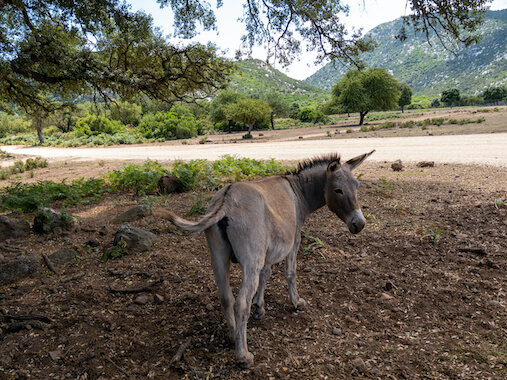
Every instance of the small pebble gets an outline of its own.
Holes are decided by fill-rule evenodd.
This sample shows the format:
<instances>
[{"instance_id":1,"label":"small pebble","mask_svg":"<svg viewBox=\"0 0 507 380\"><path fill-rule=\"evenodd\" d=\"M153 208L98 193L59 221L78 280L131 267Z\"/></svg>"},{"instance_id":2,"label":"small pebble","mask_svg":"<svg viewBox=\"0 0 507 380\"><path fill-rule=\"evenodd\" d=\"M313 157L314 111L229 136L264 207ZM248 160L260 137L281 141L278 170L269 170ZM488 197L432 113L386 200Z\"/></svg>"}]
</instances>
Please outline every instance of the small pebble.
<instances>
[{"instance_id":1,"label":"small pebble","mask_svg":"<svg viewBox=\"0 0 507 380\"><path fill-rule=\"evenodd\" d=\"M135 298L134 303L141 305L145 305L148 301L148 297L145 295L140 295Z\"/></svg>"},{"instance_id":2,"label":"small pebble","mask_svg":"<svg viewBox=\"0 0 507 380\"><path fill-rule=\"evenodd\" d=\"M338 336L342 334L342 330L336 327L333 330L333 334Z\"/></svg>"},{"instance_id":3,"label":"small pebble","mask_svg":"<svg viewBox=\"0 0 507 380\"><path fill-rule=\"evenodd\" d=\"M363 359L359 357L359 358L354 359L352 362L353 366L361 373L363 373L365 372L367 368L365 363Z\"/></svg>"},{"instance_id":4,"label":"small pebble","mask_svg":"<svg viewBox=\"0 0 507 380\"><path fill-rule=\"evenodd\" d=\"M500 302L495 300L491 300L490 302L489 300L489 305L492 306L497 307L495 306L500 306Z\"/></svg>"}]
</instances>

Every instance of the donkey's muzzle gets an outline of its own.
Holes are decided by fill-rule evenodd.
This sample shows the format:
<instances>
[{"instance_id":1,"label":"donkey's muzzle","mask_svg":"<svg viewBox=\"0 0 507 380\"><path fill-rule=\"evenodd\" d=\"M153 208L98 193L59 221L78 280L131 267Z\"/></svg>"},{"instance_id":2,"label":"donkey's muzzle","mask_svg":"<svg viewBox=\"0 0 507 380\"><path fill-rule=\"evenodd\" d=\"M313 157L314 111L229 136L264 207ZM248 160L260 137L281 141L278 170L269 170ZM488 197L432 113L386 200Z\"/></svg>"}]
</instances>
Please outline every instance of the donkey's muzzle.
<instances>
[{"instance_id":1,"label":"donkey's muzzle","mask_svg":"<svg viewBox=\"0 0 507 380\"><path fill-rule=\"evenodd\" d=\"M366 221L361 211L359 210L354 210L350 217L348 218L347 223L348 228L351 233L356 234L360 232L364 227L366 223Z\"/></svg>"}]
</instances>

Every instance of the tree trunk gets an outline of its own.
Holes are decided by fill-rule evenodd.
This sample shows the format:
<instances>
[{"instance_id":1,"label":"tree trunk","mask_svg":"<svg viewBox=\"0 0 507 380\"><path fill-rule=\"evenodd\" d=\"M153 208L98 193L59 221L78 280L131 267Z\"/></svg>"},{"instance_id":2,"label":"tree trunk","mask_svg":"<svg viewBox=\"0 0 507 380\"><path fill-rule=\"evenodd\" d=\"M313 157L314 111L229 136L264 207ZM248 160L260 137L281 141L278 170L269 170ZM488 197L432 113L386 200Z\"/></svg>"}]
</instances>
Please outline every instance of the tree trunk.
<instances>
[{"instance_id":1,"label":"tree trunk","mask_svg":"<svg viewBox=\"0 0 507 380\"><path fill-rule=\"evenodd\" d=\"M360 120L359 124L360 126L363 125L365 116L367 115L368 111L364 112L360 112L359 115L360 113Z\"/></svg>"},{"instance_id":2,"label":"tree trunk","mask_svg":"<svg viewBox=\"0 0 507 380\"><path fill-rule=\"evenodd\" d=\"M45 144L44 143L44 139L42 133L42 115L39 111L35 116L35 123L38 137L41 145Z\"/></svg>"},{"instance_id":3,"label":"tree trunk","mask_svg":"<svg viewBox=\"0 0 507 380\"><path fill-rule=\"evenodd\" d=\"M248 132L247 134L250 136L251 136L251 132L253 129L255 121L251 123L250 122Z\"/></svg>"}]
</instances>

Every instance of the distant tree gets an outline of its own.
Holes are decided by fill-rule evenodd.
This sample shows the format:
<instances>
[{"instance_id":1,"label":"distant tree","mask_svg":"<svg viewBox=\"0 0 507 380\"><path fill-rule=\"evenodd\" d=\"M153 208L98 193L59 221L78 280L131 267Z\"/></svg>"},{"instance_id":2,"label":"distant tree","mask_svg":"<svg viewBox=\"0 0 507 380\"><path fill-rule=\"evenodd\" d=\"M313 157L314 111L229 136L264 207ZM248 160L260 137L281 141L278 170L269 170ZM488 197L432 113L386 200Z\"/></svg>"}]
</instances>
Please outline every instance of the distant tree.
<instances>
[{"instance_id":1,"label":"distant tree","mask_svg":"<svg viewBox=\"0 0 507 380\"><path fill-rule=\"evenodd\" d=\"M272 111L272 109L265 100L253 99L241 99L236 102L228 105L223 109L228 119L248 124L249 128L247 134L251 137L251 132L256 121L256 120L268 118Z\"/></svg>"},{"instance_id":2,"label":"distant tree","mask_svg":"<svg viewBox=\"0 0 507 380\"><path fill-rule=\"evenodd\" d=\"M264 95L264 99L269 105L273 110L273 112L276 117L283 118L288 117L290 112L290 106L289 102L284 99L281 94L273 92L269 92Z\"/></svg>"},{"instance_id":3,"label":"distant tree","mask_svg":"<svg viewBox=\"0 0 507 380\"><path fill-rule=\"evenodd\" d=\"M454 104L458 103L461 99L460 93L459 89L453 88L455 89L449 89L442 92L441 98L441 102L448 105L452 108L453 104Z\"/></svg>"},{"instance_id":4,"label":"distant tree","mask_svg":"<svg viewBox=\"0 0 507 380\"><path fill-rule=\"evenodd\" d=\"M440 99L436 98L432 100L431 105L432 108L437 108L441 106L441 104Z\"/></svg>"},{"instance_id":5,"label":"distant tree","mask_svg":"<svg viewBox=\"0 0 507 380\"><path fill-rule=\"evenodd\" d=\"M493 86L495 87L490 87L485 90L482 94L482 97L486 102L491 103L496 103L501 101L505 99L507 99L507 88L503 86Z\"/></svg>"},{"instance_id":6,"label":"distant tree","mask_svg":"<svg viewBox=\"0 0 507 380\"><path fill-rule=\"evenodd\" d=\"M385 111L395 109L398 105L398 101L400 97L400 85L393 75L389 73L383 68L371 68L363 72L356 70L349 70L340 81L334 86L332 91L333 99L343 112L359 112L360 118L359 126L363 124L365 116L371 111Z\"/></svg>"},{"instance_id":7,"label":"distant tree","mask_svg":"<svg viewBox=\"0 0 507 380\"><path fill-rule=\"evenodd\" d=\"M403 114L404 111L404 107L411 104L412 90L409 85L405 83L401 83L400 86L401 93L398 102L398 104L401 108Z\"/></svg>"},{"instance_id":8,"label":"distant tree","mask_svg":"<svg viewBox=\"0 0 507 380\"><path fill-rule=\"evenodd\" d=\"M228 132L231 132L231 128L233 127L234 121L228 117L225 111L225 107L229 105L237 102L242 99L246 99L246 95L229 90L223 90L217 97L212 100L210 107L210 111L208 117L211 122L216 124L219 123L223 124L227 123L227 128Z\"/></svg>"}]
</instances>

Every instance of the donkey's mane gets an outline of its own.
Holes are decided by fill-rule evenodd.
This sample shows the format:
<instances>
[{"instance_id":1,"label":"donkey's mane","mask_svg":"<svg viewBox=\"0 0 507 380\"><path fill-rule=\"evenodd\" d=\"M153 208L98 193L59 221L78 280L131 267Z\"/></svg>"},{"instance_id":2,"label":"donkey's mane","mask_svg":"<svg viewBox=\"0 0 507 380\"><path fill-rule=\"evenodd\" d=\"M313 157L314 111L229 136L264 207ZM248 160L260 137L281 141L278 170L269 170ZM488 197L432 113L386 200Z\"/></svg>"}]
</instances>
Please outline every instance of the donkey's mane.
<instances>
[{"instance_id":1,"label":"donkey's mane","mask_svg":"<svg viewBox=\"0 0 507 380\"><path fill-rule=\"evenodd\" d=\"M340 162L340 156L337 152L315 157L311 159L304 160L299 162L297 168L294 170L290 170L285 174L290 174L297 175L306 170L313 167L320 165L327 165L331 162L337 160Z\"/></svg>"}]
</instances>

